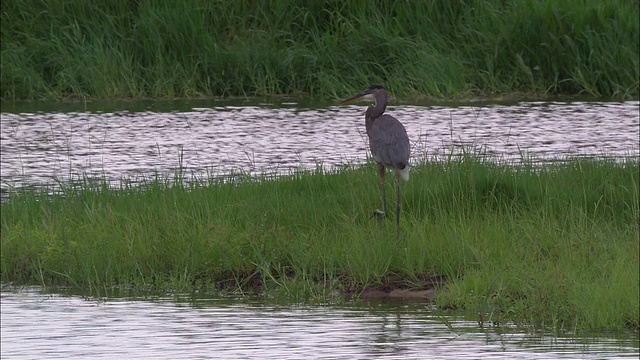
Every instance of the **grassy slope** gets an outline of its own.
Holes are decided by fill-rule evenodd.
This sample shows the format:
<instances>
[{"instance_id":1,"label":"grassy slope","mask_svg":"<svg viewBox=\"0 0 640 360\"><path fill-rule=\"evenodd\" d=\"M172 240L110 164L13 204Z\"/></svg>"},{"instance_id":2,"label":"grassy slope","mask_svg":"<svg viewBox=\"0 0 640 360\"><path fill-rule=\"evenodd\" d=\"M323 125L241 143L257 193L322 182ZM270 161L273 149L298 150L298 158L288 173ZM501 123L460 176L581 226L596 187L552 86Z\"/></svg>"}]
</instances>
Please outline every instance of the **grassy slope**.
<instances>
[{"instance_id":1,"label":"grassy slope","mask_svg":"<svg viewBox=\"0 0 640 360\"><path fill-rule=\"evenodd\" d=\"M354 290L381 283L388 277L402 278L405 285L418 284L424 275L440 275L448 279L447 291L440 292L436 303L443 308L461 308L492 321L512 320L519 323L560 328L601 329L638 328L639 312L639 164L631 160L623 165L574 159L566 165L551 165L539 171L529 166L505 167L471 157L442 163L427 163L417 167L405 187L401 240L396 242L395 223L390 219L380 222L370 219L371 211L381 205L373 166L330 173L298 173L293 178L274 181L243 180L236 184L224 184L210 179L190 188L159 182L117 190L91 183L66 188L66 197L55 196L47 201L35 192L14 196L2 206L2 281L68 284L89 288L99 293L111 287L187 291L195 287L204 290L225 285L237 290L256 278L269 291L301 298L328 296L330 289Z\"/></svg>"},{"instance_id":2,"label":"grassy slope","mask_svg":"<svg viewBox=\"0 0 640 360\"><path fill-rule=\"evenodd\" d=\"M542 1L391 1L256 1L211 1L169 2L158 0L139 2L124 0L90 2L6 0L1 3L1 95L3 100L77 97L102 98L223 96L228 95L309 94L313 96L344 96L373 83L383 83L399 96L424 95L438 97L489 95L519 92L537 95L575 94L622 99L638 98L640 32L638 2L626 0Z\"/></svg>"}]
</instances>

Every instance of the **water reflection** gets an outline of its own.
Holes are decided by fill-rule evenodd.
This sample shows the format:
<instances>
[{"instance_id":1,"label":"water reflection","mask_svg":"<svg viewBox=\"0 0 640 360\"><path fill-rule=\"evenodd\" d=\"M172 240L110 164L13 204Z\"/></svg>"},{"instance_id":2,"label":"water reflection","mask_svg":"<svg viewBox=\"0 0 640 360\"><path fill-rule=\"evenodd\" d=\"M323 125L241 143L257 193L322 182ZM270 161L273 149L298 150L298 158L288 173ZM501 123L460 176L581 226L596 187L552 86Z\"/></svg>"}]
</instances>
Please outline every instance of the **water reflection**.
<instances>
[{"instance_id":1,"label":"water reflection","mask_svg":"<svg viewBox=\"0 0 640 360\"><path fill-rule=\"evenodd\" d=\"M115 180L156 173L171 174L178 165L197 174L226 174L237 170L253 173L273 172L284 173L297 168L314 168L318 163L330 168L348 162L361 163L367 159L367 141L364 131L362 106L309 108L287 105L282 107L264 106L219 106L211 108L191 107L187 109L161 112L150 110L105 112L90 111L15 113L3 112L0 123L1 157L0 174L3 180L3 191L10 184L35 184L67 179L72 174L86 173ZM446 155L452 148L469 145L480 147L506 161L519 161L525 153L540 159L579 155L639 156L640 110L639 101L618 103L522 103L511 105L465 106L390 106L387 111L404 122L413 145L412 158Z\"/></svg>"},{"instance_id":2,"label":"water reflection","mask_svg":"<svg viewBox=\"0 0 640 360\"><path fill-rule=\"evenodd\" d=\"M420 304L383 303L315 306L303 306L291 304L278 304L264 300L251 301L225 298L182 298L143 300L111 299L107 301L84 300L80 297L41 293L35 287L19 291L3 291L1 295L2 319L1 350L3 359L62 358L147 358L166 359L185 358L264 359L268 358L289 359L311 358L316 359L367 359L374 358L397 359L417 358L462 359L490 358L494 359L603 358L635 357L639 356L637 335L621 335L617 338L554 337L543 334L535 335L497 328L479 328L477 324L439 313Z\"/></svg>"}]
</instances>

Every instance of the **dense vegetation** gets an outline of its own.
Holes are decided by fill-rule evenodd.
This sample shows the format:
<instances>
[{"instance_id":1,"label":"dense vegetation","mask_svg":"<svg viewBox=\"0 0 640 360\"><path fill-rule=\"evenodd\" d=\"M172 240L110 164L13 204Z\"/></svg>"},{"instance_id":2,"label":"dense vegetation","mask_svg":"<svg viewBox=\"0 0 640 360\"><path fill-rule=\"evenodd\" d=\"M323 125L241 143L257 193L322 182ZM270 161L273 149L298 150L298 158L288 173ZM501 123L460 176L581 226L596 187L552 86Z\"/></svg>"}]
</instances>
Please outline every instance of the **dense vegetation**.
<instances>
[{"instance_id":1,"label":"dense vegetation","mask_svg":"<svg viewBox=\"0 0 640 360\"><path fill-rule=\"evenodd\" d=\"M1 275L4 282L78 286L100 296L117 290L262 292L299 300L310 299L331 300L336 293L358 295L360 291L376 286L420 290L434 285L424 279L439 279L436 305L466 311L480 321L507 322L560 329L639 329L639 163L632 159L621 163L578 159L539 168L529 164L505 166L472 155L418 165L403 190L403 215L399 241L393 216L379 222L370 215L381 203L374 166L328 171L302 172L275 181L238 176L234 183L208 177L184 186L179 175L174 182L152 179L140 185L87 181L63 185L63 193L50 195L46 189L15 192L1 205ZM390 199L396 195L388 183Z\"/></svg>"},{"instance_id":2,"label":"dense vegetation","mask_svg":"<svg viewBox=\"0 0 640 360\"><path fill-rule=\"evenodd\" d=\"M374 83L386 84L395 95L445 97L493 96L518 93L528 96L578 95L622 99L637 98L639 93L639 3L632 0L533 1L523 0L414 1L410 0L220 1L129 1L4 0L1 4L1 95L3 100L83 98L162 98L241 95L270 95L279 94L341 97Z\"/></svg>"}]
</instances>

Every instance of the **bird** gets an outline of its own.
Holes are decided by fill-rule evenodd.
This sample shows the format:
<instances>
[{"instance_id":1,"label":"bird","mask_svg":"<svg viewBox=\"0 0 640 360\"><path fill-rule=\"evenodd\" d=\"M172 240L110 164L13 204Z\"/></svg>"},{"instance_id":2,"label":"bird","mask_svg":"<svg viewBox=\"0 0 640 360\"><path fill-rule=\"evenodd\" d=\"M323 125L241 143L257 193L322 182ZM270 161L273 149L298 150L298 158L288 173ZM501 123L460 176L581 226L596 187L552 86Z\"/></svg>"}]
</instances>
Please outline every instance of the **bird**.
<instances>
[{"instance_id":1,"label":"bird","mask_svg":"<svg viewBox=\"0 0 640 360\"><path fill-rule=\"evenodd\" d=\"M397 188L396 215L396 222L399 235L400 223L400 179L409 181L409 172L410 142L405 128L399 120L392 116L384 113L387 105L389 96L385 87L381 85L373 85L365 90L340 102L341 106L363 100L373 100L375 104L369 105L365 113L365 126L369 141L369 147L373 158L377 163L383 202L383 210L374 210L374 215L379 218L385 217L387 213L385 190L385 168L389 168L395 172Z\"/></svg>"}]
</instances>

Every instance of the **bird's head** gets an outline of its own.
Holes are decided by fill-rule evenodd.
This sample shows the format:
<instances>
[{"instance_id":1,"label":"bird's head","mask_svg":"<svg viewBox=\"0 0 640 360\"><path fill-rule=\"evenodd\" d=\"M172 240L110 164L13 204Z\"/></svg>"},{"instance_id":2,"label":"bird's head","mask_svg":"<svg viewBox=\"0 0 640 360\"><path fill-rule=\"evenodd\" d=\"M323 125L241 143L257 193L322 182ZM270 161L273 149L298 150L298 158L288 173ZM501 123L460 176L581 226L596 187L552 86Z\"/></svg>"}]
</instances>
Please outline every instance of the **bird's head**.
<instances>
[{"instance_id":1,"label":"bird's head","mask_svg":"<svg viewBox=\"0 0 640 360\"><path fill-rule=\"evenodd\" d=\"M370 87L363 91L351 97L340 102L340 105L350 104L362 100L372 100L376 101L382 96L386 96L387 92L385 88L381 85L371 85Z\"/></svg>"}]
</instances>

